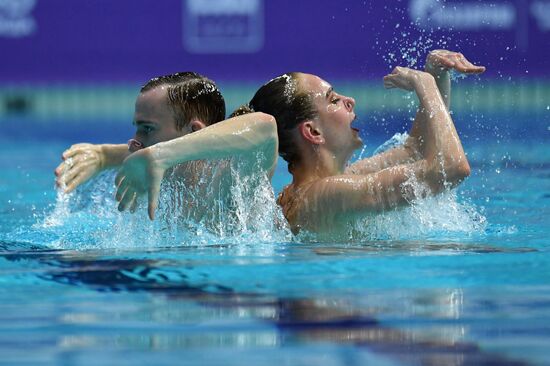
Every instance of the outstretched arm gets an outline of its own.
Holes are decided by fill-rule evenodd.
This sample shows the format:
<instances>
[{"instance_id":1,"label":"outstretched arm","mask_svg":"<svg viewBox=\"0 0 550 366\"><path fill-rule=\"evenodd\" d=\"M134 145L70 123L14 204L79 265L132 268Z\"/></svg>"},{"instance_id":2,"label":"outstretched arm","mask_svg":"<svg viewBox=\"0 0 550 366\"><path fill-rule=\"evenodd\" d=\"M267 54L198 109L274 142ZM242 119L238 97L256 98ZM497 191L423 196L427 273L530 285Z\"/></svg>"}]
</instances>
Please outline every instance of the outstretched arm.
<instances>
[{"instance_id":1,"label":"outstretched arm","mask_svg":"<svg viewBox=\"0 0 550 366\"><path fill-rule=\"evenodd\" d=\"M124 210L135 207L138 196L148 193L148 211L150 219L154 219L154 213L158 204L160 186L164 173L168 168L180 163L196 160L213 160L231 157L238 154L244 159L250 159L252 167L257 157L255 152L260 152L260 168L271 175L277 161L278 145L277 132L275 120L272 116L262 113L251 113L220 122L198 131L170 141L159 143L134 153L125 160L116 178L117 191L116 198L119 202L119 210Z\"/></svg>"},{"instance_id":2,"label":"outstretched arm","mask_svg":"<svg viewBox=\"0 0 550 366\"><path fill-rule=\"evenodd\" d=\"M425 114L422 120L430 134L422 158L414 163L397 165L369 174L358 175L354 174L328 177L313 183L302 196L300 213L297 217L299 222L290 223L294 226L299 225L313 229L323 221L330 220L340 214L380 211L408 203L419 195L440 193L448 186L454 186L461 182L471 171L450 115L438 90L433 76L427 73L405 68L398 67L383 79L386 88L399 88L411 91L415 91L420 101L420 111ZM428 187L427 193L409 189L406 183L412 178Z\"/></svg>"},{"instance_id":3,"label":"outstretched arm","mask_svg":"<svg viewBox=\"0 0 550 366\"><path fill-rule=\"evenodd\" d=\"M64 192L69 193L94 176L104 170L120 166L124 160L130 153L126 144L99 144L79 143L72 146L63 152L62 156L63 162L55 169L56 181L57 186L62 188Z\"/></svg>"},{"instance_id":4,"label":"outstretched arm","mask_svg":"<svg viewBox=\"0 0 550 366\"><path fill-rule=\"evenodd\" d=\"M410 131L409 136L403 145L357 162L353 164L348 168L347 172L351 174L367 174L376 172L389 167L413 162L422 157L425 142L429 133L426 131L427 125L424 121L426 115L419 110L416 116ZM481 66L477 66L468 61L461 53L445 50L433 50L428 55L426 60L425 71L432 75L446 107L449 111L451 98L451 88L450 71L453 70L460 73L469 74L479 74L485 72L485 67Z\"/></svg>"}]
</instances>

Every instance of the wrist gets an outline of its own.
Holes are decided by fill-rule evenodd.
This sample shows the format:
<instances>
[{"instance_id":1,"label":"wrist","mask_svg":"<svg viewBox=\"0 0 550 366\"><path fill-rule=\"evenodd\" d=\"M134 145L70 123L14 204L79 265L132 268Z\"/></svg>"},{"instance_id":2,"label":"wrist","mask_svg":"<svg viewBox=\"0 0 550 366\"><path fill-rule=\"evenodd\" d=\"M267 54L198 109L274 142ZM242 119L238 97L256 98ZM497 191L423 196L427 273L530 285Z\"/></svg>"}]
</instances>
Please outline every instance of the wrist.
<instances>
[{"instance_id":1,"label":"wrist","mask_svg":"<svg viewBox=\"0 0 550 366\"><path fill-rule=\"evenodd\" d=\"M195 153L197 149L196 145L190 135L186 135L172 140L157 143L147 148L149 154L149 158L158 166L164 169L168 169L176 165L192 160L196 157Z\"/></svg>"},{"instance_id":2,"label":"wrist","mask_svg":"<svg viewBox=\"0 0 550 366\"><path fill-rule=\"evenodd\" d=\"M431 74L427 72L423 72L419 71L417 75L418 76L414 78L414 86L416 91L419 92L424 90L428 87L432 86L437 87L435 77Z\"/></svg>"},{"instance_id":3,"label":"wrist","mask_svg":"<svg viewBox=\"0 0 550 366\"><path fill-rule=\"evenodd\" d=\"M97 150L98 159L99 165L100 170L107 168L107 164L106 153L107 155L106 149L106 145L99 145L99 147Z\"/></svg>"},{"instance_id":4,"label":"wrist","mask_svg":"<svg viewBox=\"0 0 550 366\"><path fill-rule=\"evenodd\" d=\"M126 149L123 145L104 144L100 144L98 150L99 160L99 164L101 169L108 169L121 164L125 157ZM121 151L124 151L124 154L121 154Z\"/></svg>"},{"instance_id":5,"label":"wrist","mask_svg":"<svg viewBox=\"0 0 550 366\"><path fill-rule=\"evenodd\" d=\"M425 67L425 72L431 74L434 78L439 79L448 75L449 75L450 70L447 68L440 66L436 66L429 64L428 63Z\"/></svg>"},{"instance_id":6,"label":"wrist","mask_svg":"<svg viewBox=\"0 0 550 366\"><path fill-rule=\"evenodd\" d=\"M146 154L148 160L154 164L165 170L169 168L170 164L167 158L163 156L162 151L163 153L162 143L158 143L146 148L139 150L145 154Z\"/></svg>"}]
</instances>

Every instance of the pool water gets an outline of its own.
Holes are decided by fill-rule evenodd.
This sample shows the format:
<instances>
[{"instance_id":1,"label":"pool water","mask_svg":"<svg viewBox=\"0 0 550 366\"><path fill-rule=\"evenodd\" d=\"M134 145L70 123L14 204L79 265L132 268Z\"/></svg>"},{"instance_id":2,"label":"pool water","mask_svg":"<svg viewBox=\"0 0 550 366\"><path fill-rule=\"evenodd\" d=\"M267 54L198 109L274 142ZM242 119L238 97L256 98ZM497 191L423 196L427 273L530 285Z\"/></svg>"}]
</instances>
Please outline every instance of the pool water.
<instances>
[{"instance_id":1,"label":"pool water","mask_svg":"<svg viewBox=\"0 0 550 366\"><path fill-rule=\"evenodd\" d=\"M102 214L90 215L90 208L73 208L70 219L59 225L45 225L46 219L55 220L59 197L54 189L52 173L65 146L74 142L38 139L2 140L0 162L0 364L7 365L134 365L213 364L236 365L268 364L279 365L550 365L547 348L550 343L550 145L545 134L537 136L508 136L503 139L469 137L463 140L474 172L456 194L463 216L444 216L435 227L421 220L396 233L390 225L386 235L347 242L316 243L295 241L283 236L226 238L173 242L167 237L151 242L140 243L96 235L113 229L111 220L117 214L111 197L90 198ZM273 184L278 192L288 177L280 167Z\"/></svg>"}]
</instances>

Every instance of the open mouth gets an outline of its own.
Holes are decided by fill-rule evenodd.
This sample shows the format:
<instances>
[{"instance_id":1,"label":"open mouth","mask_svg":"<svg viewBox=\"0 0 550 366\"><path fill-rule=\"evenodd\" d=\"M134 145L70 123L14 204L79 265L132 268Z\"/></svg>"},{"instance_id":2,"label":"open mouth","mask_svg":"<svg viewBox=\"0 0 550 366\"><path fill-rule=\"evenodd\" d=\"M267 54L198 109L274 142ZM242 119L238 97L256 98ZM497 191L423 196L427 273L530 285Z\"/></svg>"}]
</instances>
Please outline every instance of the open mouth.
<instances>
[{"instance_id":1,"label":"open mouth","mask_svg":"<svg viewBox=\"0 0 550 366\"><path fill-rule=\"evenodd\" d=\"M354 131L359 132L360 130L358 128L351 126L356 123L357 119L357 117L355 114L354 117L352 120L351 125L350 123L350 128Z\"/></svg>"}]
</instances>

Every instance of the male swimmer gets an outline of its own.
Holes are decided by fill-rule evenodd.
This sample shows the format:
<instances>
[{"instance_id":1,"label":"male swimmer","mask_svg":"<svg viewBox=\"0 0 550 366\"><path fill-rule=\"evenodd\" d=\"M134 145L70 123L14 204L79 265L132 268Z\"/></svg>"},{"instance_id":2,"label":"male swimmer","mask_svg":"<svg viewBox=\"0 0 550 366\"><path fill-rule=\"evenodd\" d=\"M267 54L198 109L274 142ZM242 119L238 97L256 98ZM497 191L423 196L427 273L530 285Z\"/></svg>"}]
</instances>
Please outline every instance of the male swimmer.
<instances>
[{"instance_id":1,"label":"male swimmer","mask_svg":"<svg viewBox=\"0 0 550 366\"><path fill-rule=\"evenodd\" d=\"M277 140L275 120L270 116L260 112L225 120L225 102L217 87L211 80L192 72L184 72L154 78L142 87L135 104L134 124L136 128L135 136L127 144L75 144L63 153L63 161L55 170L57 184L68 193L105 169L120 168L116 180L117 189L116 196L119 210L135 210L139 197L148 193L148 212L150 219L154 219L159 197L160 184L166 170L180 163L175 172L175 178L187 185L193 186L208 185L219 190L201 197L205 211L209 206L209 200L230 194L229 186L220 187L231 170L230 165L223 162L208 170L200 160L229 158L239 154L241 167L257 169L268 175L272 175L277 159ZM209 177L199 176L206 173L213 174Z\"/></svg>"}]
</instances>

